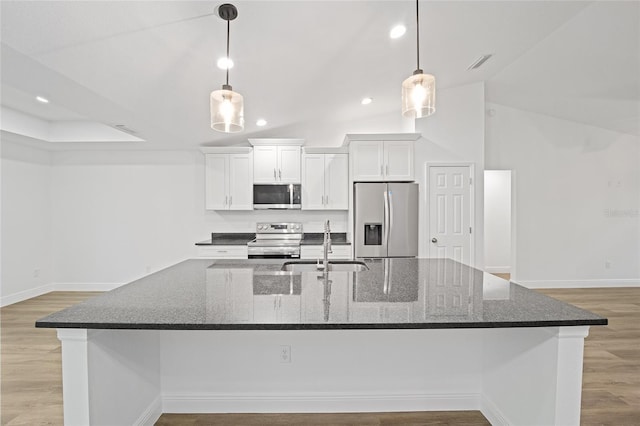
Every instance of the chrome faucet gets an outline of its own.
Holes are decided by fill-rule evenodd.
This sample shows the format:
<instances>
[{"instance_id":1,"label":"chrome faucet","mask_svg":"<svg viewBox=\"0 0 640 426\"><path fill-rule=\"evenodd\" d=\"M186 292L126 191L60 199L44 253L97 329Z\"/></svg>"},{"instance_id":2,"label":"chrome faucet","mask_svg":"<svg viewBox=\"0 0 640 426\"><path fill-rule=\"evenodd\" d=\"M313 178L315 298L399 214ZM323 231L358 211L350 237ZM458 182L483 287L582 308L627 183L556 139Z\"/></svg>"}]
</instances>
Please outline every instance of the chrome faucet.
<instances>
[{"instance_id":1,"label":"chrome faucet","mask_svg":"<svg viewBox=\"0 0 640 426\"><path fill-rule=\"evenodd\" d=\"M323 244L324 252L322 268L326 273L328 270L328 253L332 253L331 244L331 239L330 232L331 234L330 226L330 222L328 219L325 224L324 231L324 239Z\"/></svg>"}]
</instances>

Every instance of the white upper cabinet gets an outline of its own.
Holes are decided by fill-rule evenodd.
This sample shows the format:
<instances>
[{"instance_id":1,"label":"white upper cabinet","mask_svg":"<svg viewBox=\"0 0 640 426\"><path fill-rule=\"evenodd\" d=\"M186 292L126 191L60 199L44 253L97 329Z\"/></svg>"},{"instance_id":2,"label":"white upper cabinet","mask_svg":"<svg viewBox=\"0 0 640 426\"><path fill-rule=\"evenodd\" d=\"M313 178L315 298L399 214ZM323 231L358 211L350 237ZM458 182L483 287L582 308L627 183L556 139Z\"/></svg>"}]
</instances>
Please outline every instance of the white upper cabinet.
<instances>
[{"instance_id":1,"label":"white upper cabinet","mask_svg":"<svg viewBox=\"0 0 640 426\"><path fill-rule=\"evenodd\" d=\"M353 181L414 181L414 141L381 141L377 140L375 141L353 141L350 145L351 161L353 173L352 176Z\"/></svg>"},{"instance_id":2,"label":"white upper cabinet","mask_svg":"<svg viewBox=\"0 0 640 426\"><path fill-rule=\"evenodd\" d=\"M205 208L209 210L253 210L253 194L252 190L253 180L253 155L248 148L249 152L229 153L205 153Z\"/></svg>"},{"instance_id":3,"label":"white upper cabinet","mask_svg":"<svg viewBox=\"0 0 640 426\"><path fill-rule=\"evenodd\" d=\"M385 167L384 172L385 180L394 181L414 181L414 141L393 141L389 142L385 141L383 144L383 148L384 163Z\"/></svg>"},{"instance_id":4,"label":"white upper cabinet","mask_svg":"<svg viewBox=\"0 0 640 426\"><path fill-rule=\"evenodd\" d=\"M384 153L383 142L377 141L360 141L351 143L351 154L353 181L370 181L383 180L384 162Z\"/></svg>"},{"instance_id":5,"label":"white upper cabinet","mask_svg":"<svg viewBox=\"0 0 640 426\"><path fill-rule=\"evenodd\" d=\"M309 210L348 210L348 154L319 154L303 154L302 209Z\"/></svg>"},{"instance_id":6,"label":"white upper cabinet","mask_svg":"<svg viewBox=\"0 0 640 426\"><path fill-rule=\"evenodd\" d=\"M301 146L304 141L296 139L292 140L284 139L249 139L250 143L254 146L254 171L253 175L254 183L301 183Z\"/></svg>"},{"instance_id":7,"label":"white upper cabinet","mask_svg":"<svg viewBox=\"0 0 640 426\"><path fill-rule=\"evenodd\" d=\"M325 172L325 154L305 154L302 158L303 179L302 186L302 209L311 210L321 210L325 209L325 194L324 190Z\"/></svg>"},{"instance_id":8,"label":"white upper cabinet","mask_svg":"<svg viewBox=\"0 0 640 426\"><path fill-rule=\"evenodd\" d=\"M278 159L277 147L273 146L262 146L254 148L254 182L259 183L269 183L277 181Z\"/></svg>"}]
</instances>

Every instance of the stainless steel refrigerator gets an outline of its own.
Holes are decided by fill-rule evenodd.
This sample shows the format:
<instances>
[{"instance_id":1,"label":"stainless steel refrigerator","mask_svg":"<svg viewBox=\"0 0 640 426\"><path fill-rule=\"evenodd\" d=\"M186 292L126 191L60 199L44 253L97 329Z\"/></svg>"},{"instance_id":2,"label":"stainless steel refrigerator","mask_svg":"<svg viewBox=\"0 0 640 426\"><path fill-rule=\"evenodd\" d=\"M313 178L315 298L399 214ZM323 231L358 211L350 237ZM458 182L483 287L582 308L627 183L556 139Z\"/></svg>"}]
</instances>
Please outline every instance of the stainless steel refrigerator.
<instances>
[{"instance_id":1,"label":"stainless steel refrigerator","mask_svg":"<svg viewBox=\"0 0 640 426\"><path fill-rule=\"evenodd\" d=\"M417 257L418 250L418 183L403 183L382 182L378 183L354 183L354 225L355 257L364 258L391 257Z\"/></svg>"}]
</instances>

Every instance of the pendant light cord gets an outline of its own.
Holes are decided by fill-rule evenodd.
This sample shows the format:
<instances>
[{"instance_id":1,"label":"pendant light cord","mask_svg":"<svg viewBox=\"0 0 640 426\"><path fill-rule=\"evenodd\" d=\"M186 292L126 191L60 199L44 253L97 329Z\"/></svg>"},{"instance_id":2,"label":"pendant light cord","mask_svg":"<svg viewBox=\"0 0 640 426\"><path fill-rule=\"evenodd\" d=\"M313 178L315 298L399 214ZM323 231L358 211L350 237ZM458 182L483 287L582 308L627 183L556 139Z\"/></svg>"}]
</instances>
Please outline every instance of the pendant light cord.
<instances>
[{"instance_id":1,"label":"pendant light cord","mask_svg":"<svg viewBox=\"0 0 640 426\"><path fill-rule=\"evenodd\" d=\"M417 45L417 52L416 50L417 56L417 70L421 69L420 68L419 63L419 34L420 36L419 29L419 0L416 0L416 17L417 29L416 33Z\"/></svg>"},{"instance_id":2,"label":"pendant light cord","mask_svg":"<svg viewBox=\"0 0 640 426\"><path fill-rule=\"evenodd\" d=\"M229 71L230 65L229 60L230 62L229 52L229 48L230 28L230 20L227 20L227 35L226 54L227 58L226 75L226 84L228 87L229 83Z\"/></svg>"}]
</instances>

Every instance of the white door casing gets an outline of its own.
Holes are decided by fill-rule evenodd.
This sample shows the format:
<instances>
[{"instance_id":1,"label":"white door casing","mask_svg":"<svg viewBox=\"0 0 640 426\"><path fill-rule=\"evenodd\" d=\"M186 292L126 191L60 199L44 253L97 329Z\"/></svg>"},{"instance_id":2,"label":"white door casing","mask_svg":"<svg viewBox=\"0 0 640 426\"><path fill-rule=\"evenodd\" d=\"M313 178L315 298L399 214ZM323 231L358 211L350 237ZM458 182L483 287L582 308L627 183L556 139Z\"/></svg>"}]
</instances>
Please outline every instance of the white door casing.
<instances>
[{"instance_id":1,"label":"white door casing","mask_svg":"<svg viewBox=\"0 0 640 426\"><path fill-rule=\"evenodd\" d=\"M472 214L471 181L471 167L467 165L452 165L440 166L432 165L428 167L428 204L429 218L428 235L429 257L449 258L468 265L473 263L472 241L473 237L471 223Z\"/></svg>"}]
</instances>

